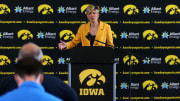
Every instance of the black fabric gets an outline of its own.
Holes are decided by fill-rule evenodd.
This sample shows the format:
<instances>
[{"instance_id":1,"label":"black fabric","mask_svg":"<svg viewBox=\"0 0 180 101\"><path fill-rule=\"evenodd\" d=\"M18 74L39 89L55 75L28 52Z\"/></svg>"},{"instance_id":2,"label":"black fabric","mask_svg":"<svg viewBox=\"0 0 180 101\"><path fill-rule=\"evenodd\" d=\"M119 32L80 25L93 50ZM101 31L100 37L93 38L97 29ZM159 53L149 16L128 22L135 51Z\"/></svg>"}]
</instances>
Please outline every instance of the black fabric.
<instances>
[{"instance_id":1,"label":"black fabric","mask_svg":"<svg viewBox=\"0 0 180 101\"><path fill-rule=\"evenodd\" d=\"M65 101L78 101L78 98L76 92L70 87L61 80L58 78L52 76L46 75L44 75L44 80L42 84L47 92L53 94L53 95L62 99ZM8 92L9 91L13 90L13 89L17 88L17 85L15 81L13 76L7 76L9 77L4 77L0 78L0 96Z\"/></svg>"},{"instance_id":2,"label":"black fabric","mask_svg":"<svg viewBox=\"0 0 180 101\"><path fill-rule=\"evenodd\" d=\"M90 46L93 46L94 42L96 36L92 36L91 34Z\"/></svg>"}]
</instances>

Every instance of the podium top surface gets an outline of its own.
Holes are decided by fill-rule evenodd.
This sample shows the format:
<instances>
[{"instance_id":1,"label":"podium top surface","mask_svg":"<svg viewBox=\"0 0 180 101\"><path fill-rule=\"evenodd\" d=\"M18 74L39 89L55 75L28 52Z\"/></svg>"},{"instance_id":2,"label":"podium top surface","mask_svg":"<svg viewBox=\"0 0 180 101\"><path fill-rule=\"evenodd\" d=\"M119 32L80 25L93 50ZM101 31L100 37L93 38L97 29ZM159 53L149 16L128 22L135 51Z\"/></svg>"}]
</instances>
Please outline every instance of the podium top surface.
<instances>
[{"instance_id":1,"label":"podium top surface","mask_svg":"<svg viewBox=\"0 0 180 101\"><path fill-rule=\"evenodd\" d=\"M108 47L96 47L90 46L88 47L76 47L71 50L71 56L70 54L71 62L72 63L113 63L114 59L114 52L112 48Z\"/></svg>"}]
</instances>

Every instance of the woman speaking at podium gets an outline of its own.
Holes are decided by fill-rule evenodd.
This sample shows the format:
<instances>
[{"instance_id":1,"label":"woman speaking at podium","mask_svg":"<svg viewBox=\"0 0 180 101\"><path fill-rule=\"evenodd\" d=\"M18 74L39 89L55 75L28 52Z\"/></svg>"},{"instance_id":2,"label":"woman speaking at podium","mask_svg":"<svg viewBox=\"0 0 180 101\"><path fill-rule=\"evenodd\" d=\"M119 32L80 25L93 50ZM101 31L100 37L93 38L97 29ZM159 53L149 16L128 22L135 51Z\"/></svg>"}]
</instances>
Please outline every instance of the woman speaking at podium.
<instances>
[{"instance_id":1,"label":"woman speaking at podium","mask_svg":"<svg viewBox=\"0 0 180 101\"><path fill-rule=\"evenodd\" d=\"M72 41L67 42L67 43L61 40L60 39L60 43L58 43L59 49L61 50L65 49L69 49L76 46L81 42L82 44L82 46L101 46L112 47L114 46L113 41L111 29L110 25L107 24L99 20L99 16L100 10L99 6L89 5L86 10L88 21L89 19L89 22L80 26L76 35L72 40Z\"/></svg>"}]
</instances>

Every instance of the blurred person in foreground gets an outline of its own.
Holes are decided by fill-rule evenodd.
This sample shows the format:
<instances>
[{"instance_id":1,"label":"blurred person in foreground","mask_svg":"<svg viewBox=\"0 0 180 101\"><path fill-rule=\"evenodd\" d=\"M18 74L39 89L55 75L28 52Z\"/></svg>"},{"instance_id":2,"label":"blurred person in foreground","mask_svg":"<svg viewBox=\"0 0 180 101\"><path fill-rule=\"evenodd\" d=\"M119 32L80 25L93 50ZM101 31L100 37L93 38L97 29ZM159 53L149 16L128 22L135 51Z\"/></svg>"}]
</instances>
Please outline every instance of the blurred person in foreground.
<instances>
[{"instance_id":1,"label":"blurred person in foreground","mask_svg":"<svg viewBox=\"0 0 180 101\"><path fill-rule=\"evenodd\" d=\"M111 29L110 25L107 24L99 20L99 14L100 10L99 6L89 5L86 10L88 21L89 19L89 22L85 24L82 24L79 28L76 35L72 40L72 41L67 42L67 43L61 40L60 39L60 43L58 45L60 50L67 49L69 49L76 46L81 42L82 44L82 46L101 46L112 47L114 46L113 41ZM89 37L91 38L86 38Z\"/></svg>"},{"instance_id":2,"label":"blurred person in foreground","mask_svg":"<svg viewBox=\"0 0 180 101\"><path fill-rule=\"evenodd\" d=\"M64 100L65 101L78 101L78 98L76 92L71 87L66 84L60 79L53 76L48 75L44 75L44 79L42 83L42 84L47 92L52 94ZM26 57L33 57L39 61L41 61L42 56L43 58L43 53L39 46L36 45L36 44L29 42L31 43L28 43L24 44L20 50L18 55L18 59L22 59ZM0 79L0 96L5 93L14 89L17 88L17 85L14 79L13 75L5 77L1 78Z\"/></svg>"},{"instance_id":3,"label":"blurred person in foreground","mask_svg":"<svg viewBox=\"0 0 180 101\"><path fill-rule=\"evenodd\" d=\"M43 80L43 72L42 68L43 68L42 64L37 60L32 57L30 59L30 57L28 58L24 58L18 61L18 62L15 66L15 73L14 77L17 84L19 88L17 88L11 91L0 97L0 101L64 101L46 92L45 91L45 90L41 84Z\"/></svg>"}]
</instances>

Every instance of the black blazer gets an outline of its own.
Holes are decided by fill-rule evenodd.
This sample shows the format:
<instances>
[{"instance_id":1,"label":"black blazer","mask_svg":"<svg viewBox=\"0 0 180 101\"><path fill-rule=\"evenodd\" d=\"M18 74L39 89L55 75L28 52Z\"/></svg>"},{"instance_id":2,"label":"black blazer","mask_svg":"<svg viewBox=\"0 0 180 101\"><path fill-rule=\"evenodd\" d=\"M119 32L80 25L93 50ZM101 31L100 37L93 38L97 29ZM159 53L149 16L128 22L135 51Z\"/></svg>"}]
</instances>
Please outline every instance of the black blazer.
<instances>
[{"instance_id":1,"label":"black blazer","mask_svg":"<svg viewBox=\"0 0 180 101\"><path fill-rule=\"evenodd\" d=\"M78 98L76 92L71 87L66 84L60 79L52 76L46 75L44 75L44 79L42 84L44 87L46 91L47 92L53 94L53 95L62 99L65 101L78 101ZM17 85L14 79L14 76L10 75L12 76L5 77L1 77L0 80L0 96L4 94L9 91L13 90L13 89L17 88Z\"/></svg>"}]
</instances>

